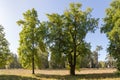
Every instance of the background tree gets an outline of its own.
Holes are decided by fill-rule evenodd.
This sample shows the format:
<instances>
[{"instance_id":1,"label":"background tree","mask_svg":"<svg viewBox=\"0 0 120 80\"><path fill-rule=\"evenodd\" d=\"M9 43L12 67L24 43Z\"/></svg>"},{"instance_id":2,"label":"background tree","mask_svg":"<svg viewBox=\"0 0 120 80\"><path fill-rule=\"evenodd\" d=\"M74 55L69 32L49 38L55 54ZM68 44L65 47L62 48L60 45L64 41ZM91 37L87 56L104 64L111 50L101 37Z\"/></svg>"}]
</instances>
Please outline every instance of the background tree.
<instances>
[{"instance_id":1,"label":"background tree","mask_svg":"<svg viewBox=\"0 0 120 80\"><path fill-rule=\"evenodd\" d=\"M117 63L117 68L119 72L120 70L120 0L114 0L110 5L110 7L106 9L106 17L104 19L104 24L102 28L101 29L102 32L106 33L107 36L109 40L109 43L108 52L111 53L109 54L113 56Z\"/></svg>"},{"instance_id":2,"label":"background tree","mask_svg":"<svg viewBox=\"0 0 120 80\"><path fill-rule=\"evenodd\" d=\"M48 30L47 37L47 41L49 44L49 46L51 53L54 53L58 55L58 57L61 57L63 53L66 56L68 63L70 67L70 73L71 75L75 75L75 70L77 57L82 54L87 53L88 50L89 52L89 48L88 48L86 43L84 39L85 39L86 34L89 32L94 32L98 24L98 19L92 18L90 13L91 13L92 10L89 8L85 11L80 10L81 6L81 4L77 3L78 4L71 3L70 6L70 8L65 11L64 14L61 15L57 14L53 13L55 14L49 14L47 15L49 20L48 19L48 23L47 26L49 27Z\"/></svg>"},{"instance_id":3,"label":"background tree","mask_svg":"<svg viewBox=\"0 0 120 80\"><path fill-rule=\"evenodd\" d=\"M97 46L95 51L93 51L93 56L94 66L95 68L99 68L98 58L99 54L98 52L103 49L102 46Z\"/></svg>"},{"instance_id":4,"label":"background tree","mask_svg":"<svg viewBox=\"0 0 120 80\"><path fill-rule=\"evenodd\" d=\"M12 53L11 55L12 59L12 62L7 66L11 69L12 67L13 69L18 68L22 68L21 64L20 63L17 55Z\"/></svg>"},{"instance_id":5,"label":"background tree","mask_svg":"<svg viewBox=\"0 0 120 80\"><path fill-rule=\"evenodd\" d=\"M9 64L9 62L10 64L12 60L11 56L11 53L9 49L9 44L5 37L5 34L3 26L0 25L0 67L2 67L2 68Z\"/></svg>"},{"instance_id":6,"label":"background tree","mask_svg":"<svg viewBox=\"0 0 120 80\"><path fill-rule=\"evenodd\" d=\"M22 31L20 33L20 45L18 49L19 57L21 63L24 68L31 68L32 66L32 74L34 74L34 68L38 66L40 66L40 59L38 51L39 49L41 52L45 51L45 50L42 38L42 34L40 34L41 31L39 27L40 27L40 21L38 19L37 11L34 9L30 10L29 10L24 13L23 14L24 20L21 20L17 21L17 23L20 27L22 24Z\"/></svg>"},{"instance_id":7,"label":"background tree","mask_svg":"<svg viewBox=\"0 0 120 80\"><path fill-rule=\"evenodd\" d=\"M62 43L64 37L62 29L63 23L62 18L63 20L63 16L62 16L58 14L54 14L56 13L52 14L47 14L49 21L48 23L47 21L47 28L48 26L47 30L48 30L46 38L48 40L46 41L50 50L51 54L50 63L50 67L56 68L60 68L64 67L65 63L65 56L66 55L62 54L61 53L62 48L60 47L65 43Z\"/></svg>"},{"instance_id":8,"label":"background tree","mask_svg":"<svg viewBox=\"0 0 120 80\"><path fill-rule=\"evenodd\" d=\"M50 68L57 69L61 69L65 68L66 64L66 60L67 62L66 57L64 54L59 55L61 54L59 53L53 53L51 54L50 63Z\"/></svg>"},{"instance_id":9,"label":"background tree","mask_svg":"<svg viewBox=\"0 0 120 80\"><path fill-rule=\"evenodd\" d=\"M107 55L105 59L106 59L106 67L108 68L112 68L116 67L116 62L112 55L108 54Z\"/></svg>"},{"instance_id":10,"label":"background tree","mask_svg":"<svg viewBox=\"0 0 120 80\"><path fill-rule=\"evenodd\" d=\"M35 67L38 69L45 69L49 67L48 63L49 65L48 60L48 53L46 52L41 51L43 52L41 52L40 48L37 52L37 60L39 60L35 62L38 62L35 64L39 65Z\"/></svg>"},{"instance_id":11,"label":"background tree","mask_svg":"<svg viewBox=\"0 0 120 80\"><path fill-rule=\"evenodd\" d=\"M92 66L92 52L89 52L91 53L87 53L86 55L81 56L80 63L80 68L91 68Z\"/></svg>"},{"instance_id":12,"label":"background tree","mask_svg":"<svg viewBox=\"0 0 120 80\"><path fill-rule=\"evenodd\" d=\"M10 68L10 64L13 62L14 58L13 57L13 53L9 53L8 57L7 58L5 67L6 69Z\"/></svg>"},{"instance_id":13,"label":"background tree","mask_svg":"<svg viewBox=\"0 0 120 80\"><path fill-rule=\"evenodd\" d=\"M99 68L106 68L106 62L104 61L99 61L98 64L99 62L98 66L99 64Z\"/></svg>"}]
</instances>

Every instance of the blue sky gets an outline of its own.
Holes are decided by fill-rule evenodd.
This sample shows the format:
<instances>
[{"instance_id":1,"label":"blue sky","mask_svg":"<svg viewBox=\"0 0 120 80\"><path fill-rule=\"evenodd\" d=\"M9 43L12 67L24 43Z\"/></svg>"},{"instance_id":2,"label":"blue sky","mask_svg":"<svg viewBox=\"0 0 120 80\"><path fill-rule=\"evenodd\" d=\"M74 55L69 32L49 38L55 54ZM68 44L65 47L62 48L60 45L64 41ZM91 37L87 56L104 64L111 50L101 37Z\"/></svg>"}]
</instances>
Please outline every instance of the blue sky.
<instances>
[{"instance_id":1,"label":"blue sky","mask_svg":"<svg viewBox=\"0 0 120 80\"><path fill-rule=\"evenodd\" d=\"M105 17L105 9L109 7L109 3L110 4L112 0L0 0L0 23L5 29L6 37L10 44L10 49L13 53L17 53L17 49L19 46L19 33L21 30L21 29L16 23L18 20L23 18L22 13L28 10L29 9L35 8L37 10L39 17L40 21L44 21L47 20L46 15L44 14L49 13L63 13L63 11L69 7L69 3L74 2L79 2L83 4L82 9L84 10L88 7L92 8L93 9L92 16L97 17L95 18L100 18L99 25L100 28L102 23L102 18ZM99 52L99 55L100 53L99 60L105 60L105 57L107 53L106 50L108 44L108 40L104 34L101 34L99 30L98 30L93 34L89 33L86 38L87 43L88 42L91 42L92 50L92 51L95 50L95 49L97 45L101 45L103 48L104 49Z\"/></svg>"}]
</instances>

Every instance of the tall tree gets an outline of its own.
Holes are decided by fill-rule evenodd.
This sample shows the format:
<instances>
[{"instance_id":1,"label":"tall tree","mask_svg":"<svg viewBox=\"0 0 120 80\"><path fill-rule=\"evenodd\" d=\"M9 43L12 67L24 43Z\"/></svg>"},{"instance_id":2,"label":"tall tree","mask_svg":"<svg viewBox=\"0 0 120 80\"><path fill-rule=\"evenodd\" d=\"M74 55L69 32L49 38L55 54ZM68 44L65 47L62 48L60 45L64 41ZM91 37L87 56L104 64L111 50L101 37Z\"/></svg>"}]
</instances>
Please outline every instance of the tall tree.
<instances>
[{"instance_id":1,"label":"tall tree","mask_svg":"<svg viewBox=\"0 0 120 80\"><path fill-rule=\"evenodd\" d=\"M45 51L43 41L41 36L43 35L39 33L41 32L41 31L39 27L40 27L40 20L39 22L37 12L34 8L31 10L29 10L24 13L23 14L24 20L21 20L17 21L17 23L20 27L22 24L22 31L20 33L20 45L18 49L19 56L20 62L21 62L23 67L26 68L31 68L32 66L32 74L34 74L34 70L35 66L39 66L40 63L38 63L40 60L38 50L42 51L40 52Z\"/></svg>"},{"instance_id":2,"label":"tall tree","mask_svg":"<svg viewBox=\"0 0 120 80\"><path fill-rule=\"evenodd\" d=\"M9 44L5 37L5 34L3 26L0 25L0 67L4 67L6 65L11 62L11 59L10 54L11 56L9 48Z\"/></svg>"},{"instance_id":3,"label":"tall tree","mask_svg":"<svg viewBox=\"0 0 120 80\"><path fill-rule=\"evenodd\" d=\"M63 40L64 36L63 33L65 32L62 31L63 21L62 23L63 17L63 16L58 14L52 13L54 14L47 14L49 21L45 23L48 25L45 25L46 29L46 38L45 36L46 42L50 50L51 54L50 63L50 67L56 68L60 68L64 66L65 62L64 59L65 61L65 56L66 55L62 54L61 53L62 48L60 47L62 47L64 43L61 41L65 41Z\"/></svg>"},{"instance_id":4,"label":"tall tree","mask_svg":"<svg viewBox=\"0 0 120 80\"><path fill-rule=\"evenodd\" d=\"M7 66L10 68L21 68L20 62L19 62L17 54L11 54L12 60L12 62Z\"/></svg>"},{"instance_id":5,"label":"tall tree","mask_svg":"<svg viewBox=\"0 0 120 80\"><path fill-rule=\"evenodd\" d=\"M96 50L97 52L103 49L101 45L97 45Z\"/></svg>"},{"instance_id":6,"label":"tall tree","mask_svg":"<svg viewBox=\"0 0 120 80\"><path fill-rule=\"evenodd\" d=\"M49 29L48 27L48 34L47 39L48 41L46 42L49 42L49 46L52 53L58 54L58 57L61 57L63 53L67 58L68 62L68 63L70 67L70 73L71 75L75 75L75 70L77 57L83 54L88 52L85 52L89 50L89 46L88 48L87 45L84 39L85 39L86 34L89 32L94 32L98 24L98 19L96 19L90 16L92 15L90 14L92 10L89 8L85 11L80 10L80 9L82 5L78 3L74 4L76 3L71 3L70 6L70 8L65 11L64 14L61 15L57 14L49 14L47 15L49 20L47 25L48 25Z\"/></svg>"},{"instance_id":7,"label":"tall tree","mask_svg":"<svg viewBox=\"0 0 120 80\"><path fill-rule=\"evenodd\" d=\"M81 58L79 62L80 62L79 66L80 64L80 68L91 68L92 66L92 52L88 52L90 53L85 53L87 54L79 57Z\"/></svg>"},{"instance_id":8,"label":"tall tree","mask_svg":"<svg viewBox=\"0 0 120 80\"><path fill-rule=\"evenodd\" d=\"M95 51L93 52L95 64L96 69L97 68L99 68L98 62L98 58L99 54L98 52L103 49L102 46L97 46Z\"/></svg>"},{"instance_id":9,"label":"tall tree","mask_svg":"<svg viewBox=\"0 0 120 80\"><path fill-rule=\"evenodd\" d=\"M105 59L106 61L106 65L108 68L112 68L116 67L116 62L112 55L108 54L107 55Z\"/></svg>"},{"instance_id":10,"label":"tall tree","mask_svg":"<svg viewBox=\"0 0 120 80\"><path fill-rule=\"evenodd\" d=\"M104 32L107 36L109 40L109 44L110 43L108 48L108 52L113 56L117 63L117 68L119 72L120 70L120 0L114 0L110 5L110 7L106 9L106 17L104 19L104 24L102 28L101 27L101 32Z\"/></svg>"}]
</instances>

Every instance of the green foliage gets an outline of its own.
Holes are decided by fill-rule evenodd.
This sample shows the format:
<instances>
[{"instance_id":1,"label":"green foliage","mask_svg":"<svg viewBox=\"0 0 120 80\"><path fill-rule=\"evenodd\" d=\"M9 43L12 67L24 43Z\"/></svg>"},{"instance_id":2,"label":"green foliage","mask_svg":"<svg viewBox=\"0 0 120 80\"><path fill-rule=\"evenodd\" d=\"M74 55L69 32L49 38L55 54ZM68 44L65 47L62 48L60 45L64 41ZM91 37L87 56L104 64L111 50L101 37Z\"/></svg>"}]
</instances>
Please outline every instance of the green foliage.
<instances>
[{"instance_id":1,"label":"green foliage","mask_svg":"<svg viewBox=\"0 0 120 80\"><path fill-rule=\"evenodd\" d=\"M120 12L120 1L118 0L114 0L111 4L109 8L106 9L106 17L104 19L104 24L102 28L101 29L102 32L106 33L107 36L110 42L108 43L110 43L109 46L108 50L110 54L114 57L115 60L116 58L117 63L117 67L120 72L120 53L119 55L120 49L120 14L119 16Z\"/></svg>"},{"instance_id":2,"label":"green foliage","mask_svg":"<svg viewBox=\"0 0 120 80\"><path fill-rule=\"evenodd\" d=\"M8 48L9 44L5 37L4 29L3 26L0 25L0 67L4 67L4 66L9 64L9 62L10 64L12 60L9 48L9 46Z\"/></svg>"},{"instance_id":3,"label":"green foliage","mask_svg":"<svg viewBox=\"0 0 120 80\"><path fill-rule=\"evenodd\" d=\"M95 68L99 68L98 58L99 54L98 51L102 50L103 49L102 46L97 45L96 48L95 52L94 50L93 53L93 67Z\"/></svg>"},{"instance_id":4,"label":"green foliage","mask_svg":"<svg viewBox=\"0 0 120 80\"><path fill-rule=\"evenodd\" d=\"M76 65L79 65L80 68L91 68L91 53L89 53L83 56L78 56L80 57L79 64ZM77 57L77 59L78 59L78 58ZM78 62L78 61L77 60L77 62Z\"/></svg>"},{"instance_id":5,"label":"green foliage","mask_svg":"<svg viewBox=\"0 0 120 80\"><path fill-rule=\"evenodd\" d=\"M81 6L81 4L77 3L71 3L70 6L70 8L66 10L63 14L60 15L56 13L51 14L47 14L48 18L48 21L46 25L47 27L46 42L50 49L51 53L56 55L57 59L62 58L62 55L65 55L68 61L69 65L71 69L71 74L74 75L75 73L75 69L77 57L80 55L84 55L85 54L89 51L90 51L90 47L86 44L85 40L84 40L87 33L89 32L93 32L95 31L98 24L98 19L92 18L90 12L91 14L91 9L89 8L85 11L80 10ZM72 70L73 68L73 72Z\"/></svg>"},{"instance_id":6,"label":"green foliage","mask_svg":"<svg viewBox=\"0 0 120 80\"><path fill-rule=\"evenodd\" d=\"M35 61L37 65L36 68L39 69L44 69L49 67L48 64L48 54L47 53L42 51L39 49L38 48L37 55L35 55L36 60L35 58L36 61Z\"/></svg>"},{"instance_id":7,"label":"green foliage","mask_svg":"<svg viewBox=\"0 0 120 80\"><path fill-rule=\"evenodd\" d=\"M104 61L99 61L99 68L105 68L106 66Z\"/></svg>"},{"instance_id":8,"label":"green foliage","mask_svg":"<svg viewBox=\"0 0 120 80\"><path fill-rule=\"evenodd\" d=\"M8 68L13 69L17 68L21 68L20 61L19 63L18 56L15 54L11 54L12 60L10 64L9 63Z\"/></svg>"},{"instance_id":9,"label":"green foliage","mask_svg":"<svg viewBox=\"0 0 120 80\"><path fill-rule=\"evenodd\" d=\"M66 60L67 62L66 57L64 54L58 53L51 53L50 64L49 66L51 66L49 67L54 69L57 68L62 69L60 68L65 68L66 64Z\"/></svg>"},{"instance_id":10,"label":"green foliage","mask_svg":"<svg viewBox=\"0 0 120 80\"><path fill-rule=\"evenodd\" d=\"M109 54L108 53L106 57L105 60L106 58L106 63L107 67L112 68L116 67L116 61L113 57L113 56Z\"/></svg>"},{"instance_id":11,"label":"green foliage","mask_svg":"<svg viewBox=\"0 0 120 80\"><path fill-rule=\"evenodd\" d=\"M22 26L22 31L20 33L20 45L18 49L19 57L21 63L24 68L30 68L34 69L34 65L36 67L40 67L40 56L39 58L40 54L40 53L45 52L45 46L43 42L42 36L42 32L40 26L41 28L40 21L38 19L37 11L34 9L30 10L29 10L24 13L23 14L24 20L21 20L17 21L17 24L20 26Z\"/></svg>"}]
</instances>

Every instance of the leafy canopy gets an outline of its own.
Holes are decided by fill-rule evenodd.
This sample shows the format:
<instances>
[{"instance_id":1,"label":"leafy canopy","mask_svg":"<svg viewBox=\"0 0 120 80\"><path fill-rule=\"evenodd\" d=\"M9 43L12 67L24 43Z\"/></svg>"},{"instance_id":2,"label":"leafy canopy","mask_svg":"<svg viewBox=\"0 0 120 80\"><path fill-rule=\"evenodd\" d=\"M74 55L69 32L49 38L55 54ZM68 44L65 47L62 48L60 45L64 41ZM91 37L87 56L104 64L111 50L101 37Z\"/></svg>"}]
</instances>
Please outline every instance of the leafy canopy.
<instances>
[{"instance_id":1,"label":"leafy canopy","mask_svg":"<svg viewBox=\"0 0 120 80\"><path fill-rule=\"evenodd\" d=\"M0 67L2 67L10 63L12 59L11 60L11 56L9 48L9 44L5 37L5 34L3 26L0 25Z\"/></svg>"},{"instance_id":2,"label":"leafy canopy","mask_svg":"<svg viewBox=\"0 0 120 80\"><path fill-rule=\"evenodd\" d=\"M120 0L114 0L111 4L109 8L106 9L106 17L104 19L104 24L102 28L101 27L101 32L107 33L106 34L109 40L109 44L110 42L108 50L111 55L117 60L117 66L119 71L120 69L120 53L119 55L120 49L120 14L119 16L120 12Z\"/></svg>"},{"instance_id":3,"label":"leafy canopy","mask_svg":"<svg viewBox=\"0 0 120 80\"><path fill-rule=\"evenodd\" d=\"M81 8L82 5L78 3L71 3L70 6L70 8L65 11L64 12L64 13L60 15L60 14L55 13L51 14L47 14L48 18L48 22L46 24L47 27L46 42L48 45L50 49L51 53L52 54L56 55L57 59L62 58L64 55L67 58L69 65L71 68L72 70L74 67L74 71L75 69L77 57L78 56L86 53L89 52L90 48L87 43L86 43L84 39L85 39L87 33L90 32L94 32L96 30L98 23L98 19L92 18L91 14L90 14L92 10L89 7L86 11L82 11ZM74 75L74 72L73 70L71 74Z\"/></svg>"},{"instance_id":4,"label":"leafy canopy","mask_svg":"<svg viewBox=\"0 0 120 80\"><path fill-rule=\"evenodd\" d=\"M39 26L40 28L40 21L38 19L37 11L34 9L30 10L29 10L24 13L23 14L24 20L21 20L17 21L17 24L20 26L22 26L22 31L20 33L20 45L18 49L19 56L20 60L21 63L24 68L31 68L31 66L34 66L34 61L35 63L35 65L38 67L40 63L38 62L40 62L40 58L37 56L41 55L39 53L43 51L45 51L45 50L44 46L45 47L43 43L41 30L40 30Z\"/></svg>"}]
</instances>

